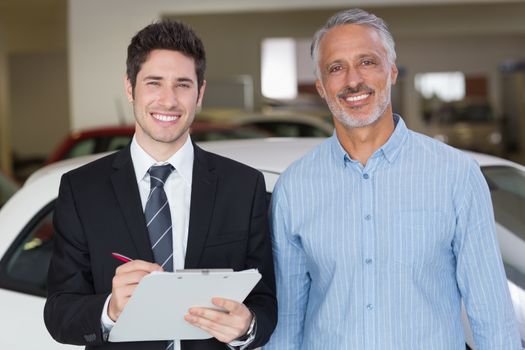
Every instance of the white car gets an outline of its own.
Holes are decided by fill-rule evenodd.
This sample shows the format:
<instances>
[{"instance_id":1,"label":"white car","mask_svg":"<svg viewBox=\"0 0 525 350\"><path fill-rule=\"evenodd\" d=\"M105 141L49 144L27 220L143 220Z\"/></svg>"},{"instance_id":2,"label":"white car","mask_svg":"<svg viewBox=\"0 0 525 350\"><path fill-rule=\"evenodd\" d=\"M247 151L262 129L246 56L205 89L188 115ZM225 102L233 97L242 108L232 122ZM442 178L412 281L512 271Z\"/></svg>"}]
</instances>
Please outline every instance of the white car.
<instances>
[{"instance_id":1,"label":"white car","mask_svg":"<svg viewBox=\"0 0 525 350\"><path fill-rule=\"evenodd\" d=\"M200 112L197 116L197 120L204 121L237 127L249 127L264 131L272 137L326 137L331 136L334 130L333 123L329 122L330 119L321 116L289 111L283 111L263 113L240 111L232 109L208 109Z\"/></svg>"},{"instance_id":2,"label":"white car","mask_svg":"<svg viewBox=\"0 0 525 350\"><path fill-rule=\"evenodd\" d=\"M53 244L52 215L61 174L95 159L103 155L96 155L67 160L44 167L31 176L24 185L6 204L0 211L0 325L3 334L0 338L0 349L18 350L37 349L68 349L79 348L56 343L50 336L45 328L42 315L46 292L46 275ZM525 167L499 158L478 154L468 153L479 162L489 185L494 203L498 235L521 336L525 341L525 257L525 216L522 211L525 206ZM209 142L199 144L205 149L242 162L262 171L265 177L269 197L280 174L292 162L320 143L324 139L304 138L291 139L281 138ZM466 325L467 343L472 344L470 333Z\"/></svg>"}]
</instances>

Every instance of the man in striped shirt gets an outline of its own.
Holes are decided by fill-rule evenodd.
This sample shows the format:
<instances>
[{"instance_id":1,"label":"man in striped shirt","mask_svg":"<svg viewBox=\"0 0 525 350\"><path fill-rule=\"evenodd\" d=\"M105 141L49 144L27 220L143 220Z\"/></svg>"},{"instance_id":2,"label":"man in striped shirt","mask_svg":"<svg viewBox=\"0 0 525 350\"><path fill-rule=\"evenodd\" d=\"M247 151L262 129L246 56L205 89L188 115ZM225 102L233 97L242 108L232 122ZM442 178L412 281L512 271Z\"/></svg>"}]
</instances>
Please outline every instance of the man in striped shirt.
<instances>
[{"instance_id":1,"label":"man in striped shirt","mask_svg":"<svg viewBox=\"0 0 525 350\"><path fill-rule=\"evenodd\" d=\"M326 101L334 117L335 134L290 167L281 177L274 191L272 205L273 248L275 259L279 309L277 329L265 349L362 349L371 350L466 349L461 319L461 303L463 299L473 333L476 349L520 350L520 342L505 275L495 235L495 227L489 191L477 164L461 152L437 141L409 130L400 116L393 114L389 93L397 77L394 43L386 25L380 18L361 10L348 10L336 14L313 36L312 53L317 77L316 88Z\"/></svg>"}]
</instances>

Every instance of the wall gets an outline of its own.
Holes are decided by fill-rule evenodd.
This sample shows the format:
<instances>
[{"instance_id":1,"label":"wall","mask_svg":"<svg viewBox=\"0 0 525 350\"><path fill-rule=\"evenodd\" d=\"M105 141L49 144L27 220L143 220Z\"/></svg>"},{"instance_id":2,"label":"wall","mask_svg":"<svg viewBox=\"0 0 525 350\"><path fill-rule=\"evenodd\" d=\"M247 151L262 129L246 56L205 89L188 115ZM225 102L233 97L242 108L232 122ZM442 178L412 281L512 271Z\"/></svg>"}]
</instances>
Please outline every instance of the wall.
<instances>
[{"instance_id":1,"label":"wall","mask_svg":"<svg viewBox=\"0 0 525 350\"><path fill-rule=\"evenodd\" d=\"M8 51L12 53L29 52L35 52L64 51L66 41L67 33L65 29L66 25L66 12L67 0L2 0L0 3L0 23L5 29L5 41Z\"/></svg>"},{"instance_id":2,"label":"wall","mask_svg":"<svg viewBox=\"0 0 525 350\"><path fill-rule=\"evenodd\" d=\"M68 89L66 39L67 35L66 26L67 0L1 0L0 5L0 47L0 114L0 149L2 168L11 172L12 163L11 159L13 151L19 158L46 157L47 153L69 130L69 93Z\"/></svg>"},{"instance_id":3,"label":"wall","mask_svg":"<svg viewBox=\"0 0 525 350\"><path fill-rule=\"evenodd\" d=\"M67 59L65 53L18 53L9 55L10 78L12 146L13 152L19 157L26 158L30 157L39 158L45 158L69 132L70 127L69 118L69 100L67 70Z\"/></svg>"},{"instance_id":4,"label":"wall","mask_svg":"<svg viewBox=\"0 0 525 350\"><path fill-rule=\"evenodd\" d=\"M211 80L232 75L247 74L253 76L254 90L254 104L260 108L262 102L260 57L262 40L269 37L285 37L302 38L311 37L316 28L322 25L326 18L334 12L331 10L299 10L294 11L274 12L231 13L227 14L181 15L173 16L177 19L189 24L199 35L202 39L206 48L209 62L207 75Z\"/></svg>"},{"instance_id":5,"label":"wall","mask_svg":"<svg viewBox=\"0 0 525 350\"><path fill-rule=\"evenodd\" d=\"M11 131L9 113L9 99L8 86L9 80L7 58L7 54L4 42L5 35L2 26L0 26L0 171L10 174L11 172Z\"/></svg>"},{"instance_id":6,"label":"wall","mask_svg":"<svg viewBox=\"0 0 525 350\"><path fill-rule=\"evenodd\" d=\"M260 83L259 50L261 38L275 36L309 37L336 9L313 10L232 12L234 1L225 1L218 5L211 1L201 1L202 8L195 10L188 1L153 0L146 2L135 0L92 1L70 0L70 82L72 101L72 127L76 128L117 122L118 116L117 104L125 110L127 120L132 121L131 110L124 96L122 85L124 71L126 48L131 36L141 27L162 16L172 16L188 22L202 37L206 45L209 59L208 78L220 78L235 74L251 74L254 78L256 105L260 102ZM409 80L415 71L437 71L451 68L477 70L497 75L497 65L502 58L525 56L523 44L515 45L525 36L525 22L520 14L525 13L525 2L504 2L496 4L460 5L374 8L373 12L383 17L389 23L398 42L399 63L406 67ZM417 121L417 107L410 94L406 94L407 119ZM491 79L494 97L498 95L496 79ZM255 6L253 1L245 1L247 5ZM346 2L330 3L339 6ZM458 58L468 58L459 62ZM211 16L214 11L220 12Z\"/></svg>"}]
</instances>

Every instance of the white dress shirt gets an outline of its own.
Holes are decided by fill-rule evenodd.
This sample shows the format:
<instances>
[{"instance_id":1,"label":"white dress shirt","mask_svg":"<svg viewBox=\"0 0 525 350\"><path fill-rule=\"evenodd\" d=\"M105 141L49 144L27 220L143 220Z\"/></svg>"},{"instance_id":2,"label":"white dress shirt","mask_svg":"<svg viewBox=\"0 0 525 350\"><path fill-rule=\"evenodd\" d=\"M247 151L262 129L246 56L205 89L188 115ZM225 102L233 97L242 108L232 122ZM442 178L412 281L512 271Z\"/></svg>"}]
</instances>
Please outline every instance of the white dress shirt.
<instances>
[{"instance_id":1,"label":"white dress shirt","mask_svg":"<svg viewBox=\"0 0 525 350\"><path fill-rule=\"evenodd\" d=\"M165 182L164 189L169 202L172 224L173 246L173 270L183 269L187 244L190 210L192 177L193 171L194 149L189 136L183 146L165 162L157 162L138 144L134 136L130 147L130 151L140 195L143 210L144 211L150 190L150 176L148 172L149 168L154 165L158 165L171 164L175 169ZM101 319L103 329L105 334L109 334L114 324L107 314L111 294L106 300ZM180 341L175 341L173 349L180 350Z\"/></svg>"},{"instance_id":2,"label":"white dress shirt","mask_svg":"<svg viewBox=\"0 0 525 350\"><path fill-rule=\"evenodd\" d=\"M173 246L173 270L183 269L187 244L190 210L192 178L193 170L194 150L189 136L181 148L165 162L157 162L139 146L134 136L132 141L130 150L140 194L143 212L144 211L150 190L150 176L148 173L149 168L154 165L158 165L171 164L175 169L165 182L164 189L169 202L172 224Z\"/></svg>"}]
</instances>

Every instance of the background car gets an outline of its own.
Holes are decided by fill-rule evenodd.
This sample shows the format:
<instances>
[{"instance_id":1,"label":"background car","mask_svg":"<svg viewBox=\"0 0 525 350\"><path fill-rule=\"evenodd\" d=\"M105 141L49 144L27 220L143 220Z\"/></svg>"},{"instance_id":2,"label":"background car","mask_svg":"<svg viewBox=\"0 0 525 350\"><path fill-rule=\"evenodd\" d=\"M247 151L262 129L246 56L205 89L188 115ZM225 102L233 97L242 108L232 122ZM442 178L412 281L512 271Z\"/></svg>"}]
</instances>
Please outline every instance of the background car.
<instances>
[{"instance_id":1,"label":"background car","mask_svg":"<svg viewBox=\"0 0 525 350\"><path fill-rule=\"evenodd\" d=\"M206 110L199 113L198 118L204 120L215 122L227 123L236 127L240 126L244 127L248 126L253 127L267 131L272 137L328 137L332 135L334 128L333 124L327 121L328 119L324 117L289 111L280 111L272 113L259 113L234 110L219 110Z\"/></svg>"},{"instance_id":2,"label":"background car","mask_svg":"<svg viewBox=\"0 0 525 350\"><path fill-rule=\"evenodd\" d=\"M52 216L61 174L102 156L93 155L68 160L52 164L36 172L0 211L0 310L0 328L3 332L0 338L0 348L13 350L38 348L45 350L75 348L54 342L45 329L42 317L42 313L46 291L46 275L53 244ZM525 217L522 209L525 205L525 167L499 158L473 153L468 153L478 161L489 185L495 209L496 227L512 299L522 339L525 339L525 260L522 255L525 250ZM319 138L290 139L284 138L268 138L270 139L225 141L201 143L200 147L239 161L261 170L265 176L268 200L280 174L288 165L324 140ZM472 347L472 339L467 322L464 322L468 344Z\"/></svg>"},{"instance_id":3,"label":"background car","mask_svg":"<svg viewBox=\"0 0 525 350\"><path fill-rule=\"evenodd\" d=\"M66 137L56 149L48 158L45 163L50 164L60 160L122 149L129 143L134 133L135 129L135 125L125 125L123 126L109 126L87 129L75 132ZM259 138L271 136L267 131L251 126L237 126L201 121L195 121L192 125L190 131L193 141L210 141L230 139Z\"/></svg>"},{"instance_id":4,"label":"background car","mask_svg":"<svg viewBox=\"0 0 525 350\"><path fill-rule=\"evenodd\" d=\"M123 126L109 126L93 128L73 132L65 138L49 156L46 161L46 164L50 164L60 160L72 158L86 155L118 150L126 146L132 138L135 129L134 125L125 125Z\"/></svg>"},{"instance_id":5,"label":"background car","mask_svg":"<svg viewBox=\"0 0 525 350\"><path fill-rule=\"evenodd\" d=\"M440 107L425 118L427 121L427 133L434 138L458 148L500 156L504 154L505 150L505 146L503 141L502 128L503 124L501 118L496 118L490 104L485 100L472 98L454 102L442 103Z\"/></svg>"}]
</instances>

